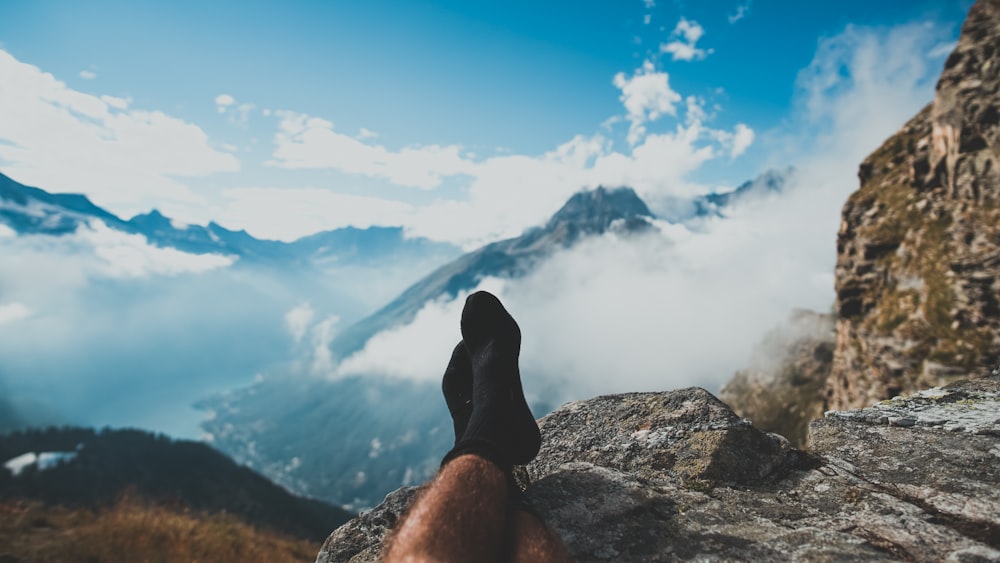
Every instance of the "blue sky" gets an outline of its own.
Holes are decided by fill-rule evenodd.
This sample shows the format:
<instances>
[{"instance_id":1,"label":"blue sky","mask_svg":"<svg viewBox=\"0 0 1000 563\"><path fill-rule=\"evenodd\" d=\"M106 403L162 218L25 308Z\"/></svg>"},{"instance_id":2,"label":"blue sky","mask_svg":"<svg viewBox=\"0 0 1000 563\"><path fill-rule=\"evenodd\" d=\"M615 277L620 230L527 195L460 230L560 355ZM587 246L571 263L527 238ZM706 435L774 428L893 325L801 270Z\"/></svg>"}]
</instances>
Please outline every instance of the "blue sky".
<instances>
[{"instance_id":1,"label":"blue sky","mask_svg":"<svg viewBox=\"0 0 1000 563\"><path fill-rule=\"evenodd\" d=\"M971 0L931 0L807 2L728 0L705 2L658 1L518 2L439 1L429 2L75 2L1 0L0 46L6 54L0 92L0 172L52 191L81 191L124 217L156 207L181 221L203 223L212 220L262 236L286 239L341 225L404 224L412 233L470 245L516 233L548 216L572 191L600 183L630 183L656 207L670 200L733 186L773 166L799 165L824 148L817 138L853 135L866 151L931 98L933 83ZM898 107L830 110L854 94L856 107L898 95ZM858 96L870 71L888 77L875 93ZM844 154L844 166L856 170L856 153ZM866 128L872 113L887 120Z\"/></svg>"}]
</instances>

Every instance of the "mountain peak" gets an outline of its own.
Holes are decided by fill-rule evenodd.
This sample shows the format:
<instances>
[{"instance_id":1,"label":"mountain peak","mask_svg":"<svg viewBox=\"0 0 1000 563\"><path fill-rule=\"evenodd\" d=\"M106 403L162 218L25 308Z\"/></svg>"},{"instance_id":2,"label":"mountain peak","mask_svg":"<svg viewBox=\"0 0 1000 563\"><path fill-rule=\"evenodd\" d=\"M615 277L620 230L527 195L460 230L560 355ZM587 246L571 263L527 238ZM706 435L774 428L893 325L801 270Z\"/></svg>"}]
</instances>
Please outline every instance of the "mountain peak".
<instances>
[{"instance_id":1,"label":"mountain peak","mask_svg":"<svg viewBox=\"0 0 1000 563\"><path fill-rule=\"evenodd\" d=\"M573 224L588 232L604 232L616 221L623 220L629 223L638 220L644 221L653 217L645 202L629 187L608 188L600 186L592 190L577 192L552 217L547 225L547 229L553 229L565 224Z\"/></svg>"}]
</instances>

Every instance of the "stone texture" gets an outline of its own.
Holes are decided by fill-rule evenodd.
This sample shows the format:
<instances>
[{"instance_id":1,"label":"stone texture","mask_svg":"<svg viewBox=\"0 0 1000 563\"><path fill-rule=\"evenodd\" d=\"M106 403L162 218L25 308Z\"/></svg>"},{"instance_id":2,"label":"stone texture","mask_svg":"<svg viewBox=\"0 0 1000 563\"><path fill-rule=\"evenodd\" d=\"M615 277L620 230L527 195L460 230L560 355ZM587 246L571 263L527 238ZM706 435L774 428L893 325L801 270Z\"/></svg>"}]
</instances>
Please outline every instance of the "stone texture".
<instances>
[{"instance_id":1,"label":"stone texture","mask_svg":"<svg viewBox=\"0 0 1000 563\"><path fill-rule=\"evenodd\" d=\"M325 541L317 558L317 563L329 563L347 561L355 563L373 563L379 560L382 541L388 532L393 529L400 517L416 495L418 487L403 487L387 495L384 501L378 506L362 513L346 524L334 531Z\"/></svg>"},{"instance_id":2,"label":"stone texture","mask_svg":"<svg viewBox=\"0 0 1000 563\"><path fill-rule=\"evenodd\" d=\"M937 86L935 100L863 162L859 170L860 189L847 200L838 237L836 346L831 377L825 391L826 408L846 409L987 372L1000 360L1000 117L1000 0L979 0L971 9L954 52L948 58Z\"/></svg>"},{"instance_id":3,"label":"stone texture","mask_svg":"<svg viewBox=\"0 0 1000 563\"><path fill-rule=\"evenodd\" d=\"M670 392L617 395L568 404L542 419L543 449L527 470L531 482L525 496L538 513L563 537L577 561L789 560L804 561L857 560L1000 561L1000 381L993 376L890 401L862 410L829 413L810 427L811 452L795 451L782 437L757 430L704 390L693 388ZM386 530L395 522L413 493L412 488L390 495L384 504L338 529L327 541L317 561L374 561Z\"/></svg>"}]
</instances>

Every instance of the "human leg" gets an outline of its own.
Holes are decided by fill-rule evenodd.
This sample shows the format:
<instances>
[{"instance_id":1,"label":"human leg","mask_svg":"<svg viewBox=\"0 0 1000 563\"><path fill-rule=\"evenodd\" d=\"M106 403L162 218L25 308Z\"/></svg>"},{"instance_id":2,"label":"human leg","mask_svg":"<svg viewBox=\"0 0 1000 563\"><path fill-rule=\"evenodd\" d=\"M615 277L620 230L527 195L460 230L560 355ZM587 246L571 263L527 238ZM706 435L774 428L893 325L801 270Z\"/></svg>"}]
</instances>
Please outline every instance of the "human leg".
<instances>
[{"instance_id":1,"label":"human leg","mask_svg":"<svg viewBox=\"0 0 1000 563\"><path fill-rule=\"evenodd\" d=\"M480 291L468 298L462 317L463 342L455 349L443 379L442 388L455 425L456 445L445 458L438 475L416 501L397 529L387 549L386 561L488 561L508 557L513 548L519 560L570 561L560 539L537 518L512 507L511 496L519 494L511 477L511 466L530 462L541 446L538 428L523 395L518 367L520 331L515 321L494 296Z\"/></svg>"},{"instance_id":2,"label":"human leg","mask_svg":"<svg viewBox=\"0 0 1000 563\"><path fill-rule=\"evenodd\" d=\"M417 499L390 542L385 560L391 563L401 562L496 561L503 549L507 512L508 489L507 476L495 464L473 455L462 455L445 464L431 484Z\"/></svg>"},{"instance_id":3,"label":"human leg","mask_svg":"<svg viewBox=\"0 0 1000 563\"><path fill-rule=\"evenodd\" d=\"M511 534L511 553L510 562L517 563L547 562L554 563L570 563L572 558L559 535L534 514L524 510L511 510L509 515Z\"/></svg>"}]
</instances>

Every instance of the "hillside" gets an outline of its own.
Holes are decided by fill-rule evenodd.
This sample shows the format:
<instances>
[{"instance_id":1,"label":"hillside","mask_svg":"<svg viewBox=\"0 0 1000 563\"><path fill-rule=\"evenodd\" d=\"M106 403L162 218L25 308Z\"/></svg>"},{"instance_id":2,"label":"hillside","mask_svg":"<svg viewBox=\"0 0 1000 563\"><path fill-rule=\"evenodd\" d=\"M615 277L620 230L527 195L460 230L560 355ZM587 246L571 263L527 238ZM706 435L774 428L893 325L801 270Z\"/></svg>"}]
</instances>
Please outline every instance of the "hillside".
<instances>
[{"instance_id":1,"label":"hillside","mask_svg":"<svg viewBox=\"0 0 1000 563\"><path fill-rule=\"evenodd\" d=\"M30 501L0 501L0 561L25 563L48 563L54 561L97 561L104 563L207 561L214 563L238 563L250 560L284 563L311 561L320 543L289 536L252 526L231 515L200 513L174 507L159 505L127 496L111 506L94 510L81 508L73 509Z\"/></svg>"},{"instance_id":2,"label":"hillside","mask_svg":"<svg viewBox=\"0 0 1000 563\"><path fill-rule=\"evenodd\" d=\"M0 501L39 501L46 505L100 511L113 506L126 493L149 503L207 514L229 514L250 525L305 539L315 540L350 517L350 513L321 502L292 495L248 468L239 465L204 443L171 439L137 430L95 430L72 428L50 429L11 433L0 437L0 457L5 467L0 470Z\"/></svg>"}]
</instances>

